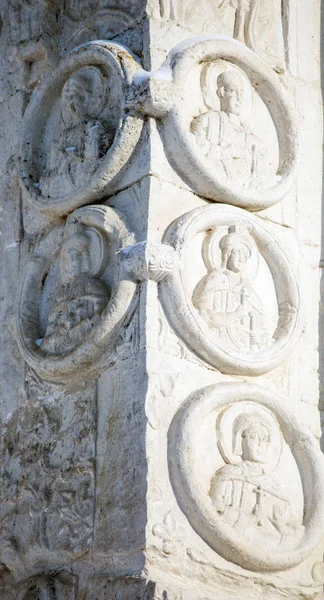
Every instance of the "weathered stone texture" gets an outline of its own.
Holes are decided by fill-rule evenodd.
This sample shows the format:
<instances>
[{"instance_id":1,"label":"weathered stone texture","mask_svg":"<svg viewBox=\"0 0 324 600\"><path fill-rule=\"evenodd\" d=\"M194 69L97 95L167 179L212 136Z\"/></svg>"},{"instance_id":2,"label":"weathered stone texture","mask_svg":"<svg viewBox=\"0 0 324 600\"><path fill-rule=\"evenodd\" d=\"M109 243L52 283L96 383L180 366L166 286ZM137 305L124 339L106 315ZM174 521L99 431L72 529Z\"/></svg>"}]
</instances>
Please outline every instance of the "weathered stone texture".
<instances>
[{"instance_id":1,"label":"weathered stone texture","mask_svg":"<svg viewBox=\"0 0 324 600\"><path fill-rule=\"evenodd\" d=\"M238 597L251 600L320 600L323 596L324 459L321 450L323 315L320 286L321 247L322 127L320 69L320 3L316 0L199 0L64 0L1 0L0 9L1 219L1 372L0 600L233 600Z\"/></svg>"}]
</instances>

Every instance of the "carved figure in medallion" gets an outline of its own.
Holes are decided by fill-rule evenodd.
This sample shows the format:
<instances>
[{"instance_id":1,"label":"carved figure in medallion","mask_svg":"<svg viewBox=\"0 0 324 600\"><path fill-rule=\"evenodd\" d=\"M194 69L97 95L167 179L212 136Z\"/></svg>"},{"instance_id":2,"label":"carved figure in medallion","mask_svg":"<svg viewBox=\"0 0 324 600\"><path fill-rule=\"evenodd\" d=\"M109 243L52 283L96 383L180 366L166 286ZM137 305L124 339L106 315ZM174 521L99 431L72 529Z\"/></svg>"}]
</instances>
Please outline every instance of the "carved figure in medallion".
<instances>
[{"instance_id":1,"label":"carved figure in medallion","mask_svg":"<svg viewBox=\"0 0 324 600\"><path fill-rule=\"evenodd\" d=\"M282 25L281 4L281 0L274 0L272 3L267 0L222 0L219 5L220 10L223 11L228 7L234 9L235 15L233 37L248 46L275 69L282 70L284 61L284 47Z\"/></svg>"},{"instance_id":2,"label":"carved figure in medallion","mask_svg":"<svg viewBox=\"0 0 324 600\"><path fill-rule=\"evenodd\" d=\"M56 296L53 307L49 315L47 327L41 346L42 350L48 354L63 355L73 350L83 342L86 336L99 321L102 312L109 300L109 294L105 285L98 279L91 275L90 240L81 225L70 225L70 232L63 243L60 253L60 269L61 283Z\"/></svg>"},{"instance_id":3,"label":"carved figure in medallion","mask_svg":"<svg viewBox=\"0 0 324 600\"><path fill-rule=\"evenodd\" d=\"M82 68L75 72L65 83L62 90L60 105L60 112L47 161L46 167L40 178L39 188L43 195L56 198L72 193L78 188L85 185L96 169L100 160L106 153L112 143L114 134L100 118L100 115L104 109L107 98L107 85L99 69L91 66Z\"/></svg>"},{"instance_id":4,"label":"carved figure in medallion","mask_svg":"<svg viewBox=\"0 0 324 600\"><path fill-rule=\"evenodd\" d=\"M200 389L185 401L173 419L168 435L168 453L171 481L178 503L191 525L210 547L227 560L251 571L265 572L286 570L300 563L313 553L321 538L324 506L324 490L323 479L324 459L317 442L308 427L297 418L286 399L251 383L227 382Z\"/></svg>"},{"instance_id":5,"label":"carved figure in medallion","mask_svg":"<svg viewBox=\"0 0 324 600\"><path fill-rule=\"evenodd\" d=\"M269 343L267 331L264 326L264 311L261 300L258 295L253 289L251 280L245 279L244 270L252 255L257 253L257 249L253 240L244 226L229 226L229 231L219 242L222 259L221 267L208 272L197 285L193 294L193 304L198 309L201 316L210 327L223 345L233 349L258 350Z\"/></svg>"},{"instance_id":6,"label":"carved figure in medallion","mask_svg":"<svg viewBox=\"0 0 324 600\"><path fill-rule=\"evenodd\" d=\"M163 243L168 244L178 252L180 268L175 268L160 284L161 302L171 324L178 335L198 356L225 373L257 375L269 371L283 362L292 346L292 340L301 334L302 310L298 282L295 275L293 254L287 254L264 225L263 221L238 208L221 205L196 208L171 224L163 237Z\"/></svg>"},{"instance_id":7,"label":"carved figure in medallion","mask_svg":"<svg viewBox=\"0 0 324 600\"><path fill-rule=\"evenodd\" d=\"M264 184L268 169L266 163L265 152L260 141L243 120L242 114L246 100L248 83L245 77L237 71L232 70L219 73L215 83L214 64L207 66L204 74L205 80L203 87L203 93L206 106L208 106L210 99L216 94L220 102L220 110L211 109L192 120L191 131L203 153L214 165L220 176L245 186L257 188Z\"/></svg>"},{"instance_id":8,"label":"carved figure in medallion","mask_svg":"<svg viewBox=\"0 0 324 600\"><path fill-rule=\"evenodd\" d=\"M217 512L226 523L234 528L241 535L251 540L255 540L262 544L275 548L292 541L298 533L303 534L302 522L296 523L292 516L290 500L281 483L273 477L273 467L270 463L270 455L277 453L274 447L273 419L267 418L265 412L250 411L239 414L233 422L232 435L232 453L241 460L238 464L226 464L216 471L212 479L209 494Z\"/></svg>"}]
</instances>

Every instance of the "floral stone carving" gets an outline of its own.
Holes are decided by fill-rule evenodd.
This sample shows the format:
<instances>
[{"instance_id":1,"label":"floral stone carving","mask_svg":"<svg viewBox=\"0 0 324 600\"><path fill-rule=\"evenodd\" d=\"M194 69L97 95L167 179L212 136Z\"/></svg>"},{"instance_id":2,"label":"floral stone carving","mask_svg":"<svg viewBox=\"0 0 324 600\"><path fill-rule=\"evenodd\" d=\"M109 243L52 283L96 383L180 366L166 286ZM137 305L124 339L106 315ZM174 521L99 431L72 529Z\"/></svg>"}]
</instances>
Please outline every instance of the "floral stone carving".
<instances>
[{"instance_id":1,"label":"floral stone carving","mask_svg":"<svg viewBox=\"0 0 324 600\"><path fill-rule=\"evenodd\" d=\"M307 428L299 423L292 412L286 408L284 399L278 399L266 390L250 384L228 383L211 386L193 395L178 412L171 426L169 437L169 462L172 481L179 504L194 528L212 548L228 560L254 571L270 571L287 569L303 561L318 544L322 536L321 524L324 517L324 460L316 440Z\"/></svg>"},{"instance_id":2,"label":"floral stone carving","mask_svg":"<svg viewBox=\"0 0 324 600\"><path fill-rule=\"evenodd\" d=\"M299 158L299 137L296 115L277 75L256 55L240 43L220 36L210 36L203 39L197 38L190 39L173 49L162 69L155 76L157 81L162 78L174 82L174 86L170 85L170 94L173 100L172 106L163 116L163 129L166 150L172 164L181 175L199 194L212 200L233 204L252 210L260 210L280 201L287 193L295 180Z\"/></svg>"},{"instance_id":3,"label":"floral stone carving","mask_svg":"<svg viewBox=\"0 0 324 600\"><path fill-rule=\"evenodd\" d=\"M24 115L21 138L21 152L20 183L28 199L34 206L47 213L60 215L65 214L114 190L115 183L137 144L142 126L142 118L126 107L127 99L133 76L140 67L125 48L109 42L92 42L77 48L61 61L59 67L43 80L34 93Z\"/></svg>"},{"instance_id":4,"label":"floral stone carving","mask_svg":"<svg viewBox=\"0 0 324 600\"><path fill-rule=\"evenodd\" d=\"M40 242L26 267L21 284L16 315L16 328L19 346L26 361L45 379L63 381L78 373L78 379L95 367L106 351L112 350L112 345L119 335L136 291L136 284L120 266L120 250L134 239L113 209L99 205L79 209L71 214L67 220L60 246L54 230Z\"/></svg>"},{"instance_id":5,"label":"floral stone carving","mask_svg":"<svg viewBox=\"0 0 324 600\"><path fill-rule=\"evenodd\" d=\"M257 375L272 370L286 358L301 332L301 300L296 276L289 260L276 240L269 233L261 220L240 209L223 205L203 207L193 210L171 224L163 238L165 244L169 243L179 254L180 268L173 271L160 285L162 304L171 323L178 334L196 354L220 370L227 373Z\"/></svg>"},{"instance_id":6,"label":"floral stone carving","mask_svg":"<svg viewBox=\"0 0 324 600\"><path fill-rule=\"evenodd\" d=\"M93 538L93 516L95 501L95 409L88 410L89 401L87 397L71 410L68 418L63 416L59 406L50 402L28 402L13 413L7 423L2 425L2 450L1 454L2 474L2 499L0 515L1 525L1 562L14 572L24 571L26 577L42 558L44 568L48 563L57 564L67 559L69 555L74 557L91 547ZM88 407L87 416L81 420L78 411L83 410L83 416Z\"/></svg>"}]
</instances>

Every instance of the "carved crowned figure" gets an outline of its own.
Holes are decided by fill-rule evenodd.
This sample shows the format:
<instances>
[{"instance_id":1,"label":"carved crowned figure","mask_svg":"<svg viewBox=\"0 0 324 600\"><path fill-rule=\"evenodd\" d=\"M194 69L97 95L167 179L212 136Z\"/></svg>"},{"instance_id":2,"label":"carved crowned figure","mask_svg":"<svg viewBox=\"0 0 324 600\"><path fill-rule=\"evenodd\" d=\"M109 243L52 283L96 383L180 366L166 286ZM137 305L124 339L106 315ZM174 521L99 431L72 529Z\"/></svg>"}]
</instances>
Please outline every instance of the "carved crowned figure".
<instances>
[{"instance_id":1,"label":"carved crowned figure","mask_svg":"<svg viewBox=\"0 0 324 600\"><path fill-rule=\"evenodd\" d=\"M233 350L256 350L268 344L268 335L264 325L264 311L261 300L252 286L252 281L245 276L245 267L252 257L258 252L253 240L243 225L234 225L229 228L229 232L220 240L219 245L221 251L222 261L220 268L215 268L207 273L197 285L194 291L192 300L200 315L212 330L222 345Z\"/></svg>"},{"instance_id":2,"label":"carved crowned figure","mask_svg":"<svg viewBox=\"0 0 324 600\"><path fill-rule=\"evenodd\" d=\"M113 133L105 122L99 118L105 106L107 99L106 83L99 69L91 66L82 68L75 72L64 84L61 95L60 110L47 160L46 167L40 178L39 187L43 195L55 198L63 197L76 191L87 183L98 166L100 160L106 153L113 141Z\"/></svg>"},{"instance_id":3,"label":"carved crowned figure","mask_svg":"<svg viewBox=\"0 0 324 600\"><path fill-rule=\"evenodd\" d=\"M45 334L41 344L41 349L48 354L55 355L64 355L76 349L99 321L101 314L109 299L109 294L105 285L97 278L90 274L91 270L90 241L81 224L74 224L69 227L68 234L62 246L60 254L60 271L61 283L48 318L48 322Z\"/></svg>"},{"instance_id":4,"label":"carved crowned figure","mask_svg":"<svg viewBox=\"0 0 324 600\"><path fill-rule=\"evenodd\" d=\"M266 154L261 142L251 130L242 117L247 97L247 89L248 83L245 77L238 71L231 70L220 73L215 81L215 72L214 65L207 66L203 74L205 81L202 89L206 107L213 105L208 111L196 117L191 124L191 131L195 138L196 143L209 161L213 162L215 169L222 178L231 180L235 183L249 187L257 188L263 185L268 176L268 168ZM220 110L215 110L215 95L219 98Z\"/></svg>"},{"instance_id":5,"label":"carved crowned figure","mask_svg":"<svg viewBox=\"0 0 324 600\"><path fill-rule=\"evenodd\" d=\"M303 527L293 514L290 500L287 492L274 472L274 465L270 463L277 451L273 449L274 441L274 425L265 413L251 411L239 414L233 422L232 433L232 450L234 457L238 460L237 464L226 464L217 470L211 481L209 496L217 512L225 522L236 530L238 534L273 549L283 545L291 543L292 539L303 533Z\"/></svg>"}]
</instances>

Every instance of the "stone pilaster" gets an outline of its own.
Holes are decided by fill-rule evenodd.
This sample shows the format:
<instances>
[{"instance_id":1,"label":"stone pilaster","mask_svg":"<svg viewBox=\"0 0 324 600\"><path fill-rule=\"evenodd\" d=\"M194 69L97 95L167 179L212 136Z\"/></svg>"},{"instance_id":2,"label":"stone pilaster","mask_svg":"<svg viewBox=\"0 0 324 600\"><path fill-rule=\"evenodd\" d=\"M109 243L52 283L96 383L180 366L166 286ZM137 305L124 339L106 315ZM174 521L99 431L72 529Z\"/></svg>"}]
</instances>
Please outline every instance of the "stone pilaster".
<instances>
[{"instance_id":1,"label":"stone pilaster","mask_svg":"<svg viewBox=\"0 0 324 600\"><path fill-rule=\"evenodd\" d=\"M3 319L1 370L2 473L1 490L0 587L4 600L113 600L174 600L322 598L323 580L324 461L319 446L318 370L321 326L318 316L321 244L322 126L319 69L319 8L317 0L262 1L160 0L121 2L70 0L63 3L14 1L2 4L1 58L3 143L1 164Z\"/></svg>"}]
</instances>

